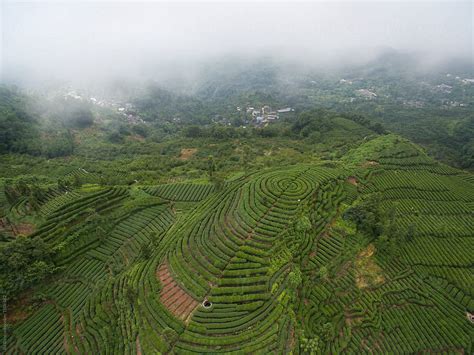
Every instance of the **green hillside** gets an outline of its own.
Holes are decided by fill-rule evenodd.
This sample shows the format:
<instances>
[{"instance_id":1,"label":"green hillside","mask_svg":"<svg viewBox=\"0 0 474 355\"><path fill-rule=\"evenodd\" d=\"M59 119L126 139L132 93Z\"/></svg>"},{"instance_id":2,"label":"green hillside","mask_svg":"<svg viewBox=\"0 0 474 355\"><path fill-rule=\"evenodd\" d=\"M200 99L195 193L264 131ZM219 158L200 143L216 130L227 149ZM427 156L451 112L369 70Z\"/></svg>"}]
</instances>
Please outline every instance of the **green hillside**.
<instances>
[{"instance_id":1,"label":"green hillside","mask_svg":"<svg viewBox=\"0 0 474 355\"><path fill-rule=\"evenodd\" d=\"M110 187L101 183L99 172L75 169L61 178L81 183L57 186L46 180L26 184L30 196L3 201L1 275L16 265L15 250L24 239L50 252L15 280L2 276L3 289L18 299L8 317L6 354L83 353L95 354L224 353L473 353L474 326L467 316L474 311L473 266L474 232L474 180L472 175L433 161L417 146L396 135L365 136L364 128L342 118L338 124L357 133L351 144L333 129L334 142L340 139L346 147L332 160L307 157L288 166L284 142L275 143L272 167L261 166L258 159L238 173L230 164L228 177L220 184L199 179L163 184L128 183L130 176L117 174L118 183ZM19 236L7 226L36 225L28 237ZM10 191L12 182L4 180L4 190ZM55 167L50 173L59 176L61 169ZM196 156L190 162L208 158Z\"/></svg>"}]
</instances>

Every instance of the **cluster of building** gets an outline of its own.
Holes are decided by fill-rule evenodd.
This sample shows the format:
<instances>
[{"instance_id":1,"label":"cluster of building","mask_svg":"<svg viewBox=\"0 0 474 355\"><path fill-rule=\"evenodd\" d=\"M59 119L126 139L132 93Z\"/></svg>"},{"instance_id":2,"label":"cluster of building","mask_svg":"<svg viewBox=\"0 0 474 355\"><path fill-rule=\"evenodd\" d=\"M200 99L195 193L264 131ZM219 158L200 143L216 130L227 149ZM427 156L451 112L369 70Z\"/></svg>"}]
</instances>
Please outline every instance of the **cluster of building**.
<instances>
[{"instance_id":1,"label":"cluster of building","mask_svg":"<svg viewBox=\"0 0 474 355\"><path fill-rule=\"evenodd\" d=\"M425 107L425 103L423 101L419 100L403 100L403 105L410 107L417 108L421 108Z\"/></svg>"},{"instance_id":2,"label":"cluster of building","mask_svg":"<svg viewBox=\"0 0 474 355\"><path fill-rule=\"evenodd\" d=\"M358 89L357 91L356 89L356 94L359 96L369 100L374 99L377 97L377 94L374 92L367 89Z\"/></svg>"},{"instance_id":3,"label":"cluster of building","mask_svg":"<svg viewBox=\"0 0 474 355\"><path fill-rule=\"evenodd\" d=\"M89 97L80 94L76 91L70 88L64 95L64 99L70 99L79 100L84 102L88 102L94 105L99 107L112 109L123 116L129 124L141 124L146 122L139 117L138 113L133 104L129 103L124 103L110 99L98 99L94 97Z\"/></svg>"},{"instance_id":4,"label":"cluster of building","mask_svg":"<svg viewBox=\"0 0 474 355\"><path fill-rule=\"evenodd\" d=\"M286 113L294 112L293 108L288 107L276 110L272 110L271 106L265 105L259 109L252 107L246 107L246 113L250 115L252 119L250 119L258 125L265 124L272 122L279 119L280 115ZM241 111L241 107L237 107L237 111Z\"/></svg>"},{"instance_id":5,"label":"cluster of building","mask_svg":"<svg viewBox=\"0 0 474 355\"><path fill-rule=\"evenodd\" d=\"M454 86L452 85L456 85L459 83L465 85L469 85L474 84L474 79L468 78L462 78L459 76L455 76L449 73L445 77L451 78L450 83L451 85L443 83L440 84L433 87L432 88L433 91L442 92L440 93L450 94L453 90ZM458 105L462 107L462 104ZM455 81L453 82L452 77ZM454 106L459 106L455 104Z\"/></svg>"},{"instance_id":6,"label":"cluster of building","mask_svg":"<svg viewBox=\"0 0 474 355\"><path fill-rule=\"evenodd\" d=\"M451 85L443 84L445 83L438 85L436 85L435 90L443 93L447 93L448 94L452 92L453 87Z\"/></svg>"},{"instance_id":7,"label":"cluster of building","mask_svg":"<svg viewBox=\"0 0 474 355\"><path fill-rule=\"evenodd\" d=\"M363 98L367 100L371 100L377 98L377 94L375 92L368 89L359 89L354 91L357 97ZM345 85L352 85L355 83L360 84L363 80L363 78L345 79L343 78L339 80L339 83ZM354 102L356 98L352 97L351 96L350 102Z\"/></svg>"},{"instance_id":8,"label":"cluster of building","mask_svg":"<svg viewBox=\"0 0 474 355\"><path fill-rule=\"evenodd\" d=\"M447 100L442 100L442 105L448 107L468 107L468 104L462 103L457 101Z\"/></svg>"},{"instance_id":9,"label":"cluster of building","mask_svg":"<svg viewBox=\"0 0 474 355\"><path fill-rule=\"evenodd\" d=\"M464 84L474 84L474 79L470 78L462 78L459 76L455 76L455 80L457 80ZM449 78L453 77L453 75L449 73L445 75Z\"/></svg>"}]
</instances>

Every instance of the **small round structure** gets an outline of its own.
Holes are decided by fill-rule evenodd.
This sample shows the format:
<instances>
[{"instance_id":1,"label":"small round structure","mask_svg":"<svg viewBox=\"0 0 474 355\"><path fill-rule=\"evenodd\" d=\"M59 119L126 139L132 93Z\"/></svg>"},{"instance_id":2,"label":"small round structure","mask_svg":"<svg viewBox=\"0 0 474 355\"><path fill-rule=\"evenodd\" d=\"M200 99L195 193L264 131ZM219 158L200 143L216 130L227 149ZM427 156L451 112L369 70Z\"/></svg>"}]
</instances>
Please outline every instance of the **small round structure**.
<instances>
[{"instance_id":1,"label":"small round structure","mask_svg":"<svg viewBox=\"0 0 474 355\"><path fill-rule=\"evenodd\" d=\"M205 308L210 308L212 305L212 303L208 300L207 299L203 301L202 306Z\"/></svg>"}]
</instances>

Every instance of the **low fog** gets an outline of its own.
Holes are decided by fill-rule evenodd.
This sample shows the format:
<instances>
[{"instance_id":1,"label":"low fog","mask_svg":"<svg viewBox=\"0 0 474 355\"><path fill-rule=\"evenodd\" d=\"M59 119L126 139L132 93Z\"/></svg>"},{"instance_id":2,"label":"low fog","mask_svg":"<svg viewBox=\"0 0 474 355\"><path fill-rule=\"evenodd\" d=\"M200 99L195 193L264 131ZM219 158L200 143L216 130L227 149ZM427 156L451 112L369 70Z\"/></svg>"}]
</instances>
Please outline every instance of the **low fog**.
<instances>
[{"instance_id":1,"label":"low fog","mask_svg":"<svg viewBox=\"0 0 474 355\"><path fill-rule=\"evenodd\" d=\"M6 0L2 2L1 12L2 36L1 78L3 82L24 85L52 82L94 83L115 78L139 80L163 80L175 77L192 79L202 67L226 58L248 63L255 59L265 58L303 68L342 66L365 63L381 52L391 50L406 53L415 53L422 59L421 66L429 67L456 58L472 60L472 4L468 2L359 2L273 3L269 2L217 3L147 2L143 3L121 2L39 2L25 3Z\"/></svg>"}]
</instances>

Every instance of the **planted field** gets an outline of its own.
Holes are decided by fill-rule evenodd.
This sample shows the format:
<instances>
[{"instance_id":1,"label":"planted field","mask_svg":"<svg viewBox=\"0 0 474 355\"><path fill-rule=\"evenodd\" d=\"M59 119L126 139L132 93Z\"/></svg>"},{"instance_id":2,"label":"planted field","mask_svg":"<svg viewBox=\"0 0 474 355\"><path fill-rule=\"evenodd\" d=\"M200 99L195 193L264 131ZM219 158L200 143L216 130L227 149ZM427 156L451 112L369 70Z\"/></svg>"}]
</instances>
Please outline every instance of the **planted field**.
<instances>
[{"instance_id":1,"label":"planted field","mask_svg":"<svg viewBox=\"0 0 474 355\"><path fill-rule=\"evenodd\" d=\"M201 201L214 191L214 186L210 184L195 184L178 183L174 184L168 184L160 185L156 187L148 187L143 189L148 193L154 196L157 196L167 200L178 201L190 202L194 202Z\"/></svg>"},{"instance_id":2,"label":"planted field","mask_svg":"<svg viewBox=\"0 0 474 355\"><path fill-rule=\"evenodd\" d=\"M44 222L32 236L52 245L61 245L54 258L62 270L41 289L43 299L26 320L15 325L7 343L7 353L108 353L112 354L201 353L473 353L473 325L467 316L474 312L474 298L472 268L474 187L464 173L436 163L411 144L388 135L348 153L351 162L338 168L302 164L280 169L268 169L246 174L229 181L217 192L211 184L169 184L157 186L105 188L87 193L72 192L51 195L41 206ZM348 211L361 220L372 218L373 229L364 229L348 217ZM377 201L378 205L366 215L358 208L368 201Z\"/></svg>"}]
</instances>

